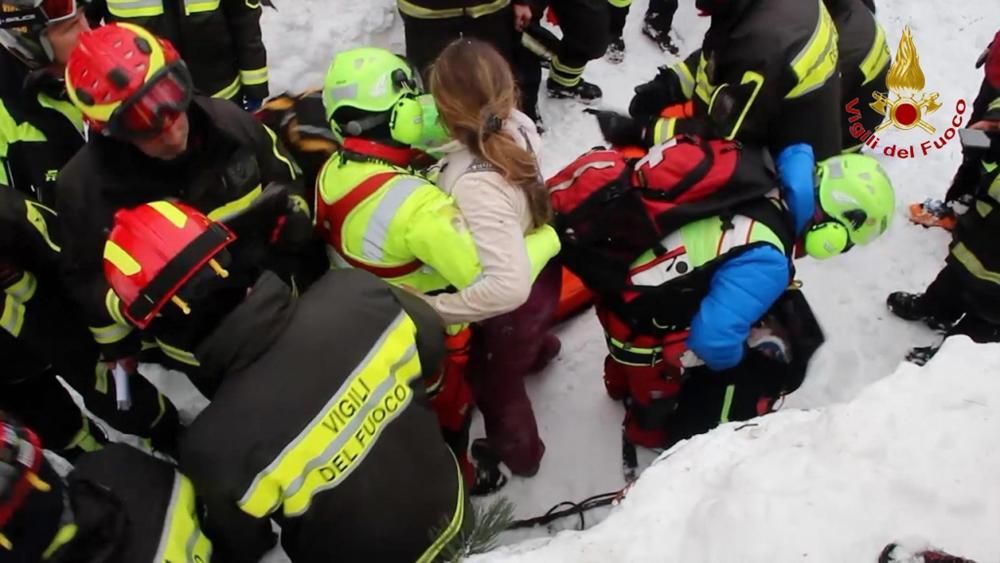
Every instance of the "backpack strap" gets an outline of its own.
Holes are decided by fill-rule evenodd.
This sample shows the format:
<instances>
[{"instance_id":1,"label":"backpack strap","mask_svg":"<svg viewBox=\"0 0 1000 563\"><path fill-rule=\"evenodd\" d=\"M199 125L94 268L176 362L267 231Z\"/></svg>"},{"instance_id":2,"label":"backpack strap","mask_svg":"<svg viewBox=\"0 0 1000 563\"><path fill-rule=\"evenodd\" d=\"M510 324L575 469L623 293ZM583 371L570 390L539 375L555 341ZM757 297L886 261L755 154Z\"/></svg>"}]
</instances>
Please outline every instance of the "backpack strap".
<instances>
[{"instance_id":1,"label":"backpack strap","mask_svg":"<svg viewBox=\"0 0 1000 563\"><path fill-rule=\"evenodd\" d=\"M689 189L703 180L711 170L715 160L712 148L708 141L701 137L678 136L678 142L698 143L704 155L702 159L689 174L668 191L654 190L649 189L640 169L637 175L642 185L640 189L644 197L655 199L674 200L680 197Z\"/></svg>"},{"instance_id":2,"label":"backpack strap","mask_svg":"<svg viewBox=\"0 0 1000 563\"><path fill-rule=\"evenodd\" d=\"M365 270L383 279L401 277L415 272L421 268L423 264L418 259L398 266L383 266L372 264L355 259L348 254L344 245L342 233L342 228L349 214L359 205L373 195L385 185L399 175L397 172L382 172L368 178L337 201L330 205L325 205L327 219L332 225L328 232L330 241L338 253L347 263L356 268Z\"/></svg>"}]
</instances>

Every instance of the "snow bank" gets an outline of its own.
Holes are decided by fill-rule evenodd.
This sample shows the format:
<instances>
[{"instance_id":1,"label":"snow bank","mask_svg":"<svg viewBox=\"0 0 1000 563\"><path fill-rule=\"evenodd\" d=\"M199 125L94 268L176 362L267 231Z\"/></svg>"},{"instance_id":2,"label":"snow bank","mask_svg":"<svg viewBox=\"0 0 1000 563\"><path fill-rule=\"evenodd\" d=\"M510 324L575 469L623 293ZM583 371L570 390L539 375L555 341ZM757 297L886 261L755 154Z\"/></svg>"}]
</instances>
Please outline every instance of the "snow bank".
<instances>
[{"instance_id":1,"label":"snow bank","mask_svg":"<svg viewBox=\"0 0 1000 563\"><path fill-rule=\"evenodd\" d=\"M766 562L797 561L874 561L884 544L897 539L925 542L982 562L1000 559L1000 448L995 449L1000 430L1000 345L976 345L964 337L950 339L937 357L924 368L903 363L893 375L869 386L851 402L818 410L783 411L742 425L734 423L675 446L645 471L624 500L604 522L584 532L564 532L552 538L531 541L476 558L475 562L628 561Z\"/></svg>"}]
</instances>

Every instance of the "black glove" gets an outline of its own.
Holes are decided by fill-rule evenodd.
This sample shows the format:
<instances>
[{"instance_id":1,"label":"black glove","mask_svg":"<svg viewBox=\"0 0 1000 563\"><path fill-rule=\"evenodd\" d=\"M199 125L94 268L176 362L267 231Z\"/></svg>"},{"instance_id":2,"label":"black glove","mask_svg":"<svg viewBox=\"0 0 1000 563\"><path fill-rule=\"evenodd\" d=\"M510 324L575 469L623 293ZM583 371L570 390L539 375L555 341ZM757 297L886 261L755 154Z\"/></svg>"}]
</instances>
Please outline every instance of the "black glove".
<instances>
[{"instance_id":1,"label":"black glove","mask_svg":"<svg viewBox=\"0 0 1000 563\"><path fill-rule=\"evenodd\" d=\"M664 108L672 104L685 101L678 79L674 72L666 67L661 67L656 77L650 81L635 87L635 94L629 106L629 114L634 118L644 121L659 115Z\"/></svg>"},{"instance_id":2,"label":"black glove","mask_svg":"<svg viewBox=\"0 0 1000 563\"><path fill-rule=\"evenodd\" d=\"M595 110L587 110L596 116L601 130L605 140L613 146L622 147L640 145L644 145L644 128L639 122L625 115L613 111Z\"/></svg>"}]
</instances>

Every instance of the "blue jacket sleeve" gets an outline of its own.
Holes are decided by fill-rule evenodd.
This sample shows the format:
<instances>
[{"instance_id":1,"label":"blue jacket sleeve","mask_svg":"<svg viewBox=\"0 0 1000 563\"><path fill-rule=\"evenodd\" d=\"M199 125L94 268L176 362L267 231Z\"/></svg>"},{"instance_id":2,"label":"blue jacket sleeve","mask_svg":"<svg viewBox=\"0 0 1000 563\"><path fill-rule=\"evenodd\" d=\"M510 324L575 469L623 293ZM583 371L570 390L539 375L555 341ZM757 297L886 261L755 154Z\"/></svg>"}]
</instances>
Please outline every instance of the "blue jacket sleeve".
<instances>
[{"instance_id":1,"label":"blue jacket sleeve","mask_svg":"<svg viewBox=\"0 0 1000 563\"><path fill-rule=\"evenodd\" d=\"M742 361L746 342L752 325L759 321L778 299L788 286L790 273L788 258L778 249L770 245L762 245L745 252L721 265L711 278L709 290L692 321L687 347L695 353L715 372L734 367Z\"/></svg>"},{"instance_id":2,"label":"blue jacket sleeve","mask_svg":"<svg viewBox=\"0 0 1000 563\"><path fill-rule=\"evenodd\" d=\"M815 189L815 173L816 163L812 147L808 144L798 143L787 147L779 153L776 163L782 186L782 196L788 206L793 218L796 234L801 234L805 226L814 215L816 202Z\"/></svg>"}]
</instances>

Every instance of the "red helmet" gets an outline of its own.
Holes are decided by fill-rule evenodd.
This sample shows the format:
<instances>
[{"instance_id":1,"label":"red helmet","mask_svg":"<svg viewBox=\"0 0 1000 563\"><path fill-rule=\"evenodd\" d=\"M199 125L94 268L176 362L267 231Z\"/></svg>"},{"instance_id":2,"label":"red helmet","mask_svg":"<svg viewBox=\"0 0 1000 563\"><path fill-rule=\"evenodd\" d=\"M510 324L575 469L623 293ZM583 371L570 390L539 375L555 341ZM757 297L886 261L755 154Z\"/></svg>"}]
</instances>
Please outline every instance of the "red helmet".
<instances>
[{"instance_id":1,"label":"red helmet","mask_svg":"<svg viewBox=\"0 0 1000 563\"><path fill-rule=\"evenodd\" d=\"M124 139L148 138L155 137L167 128L187 110L193 94L193 87L187 67L171 44L137 25L121 23L114 23L82 34L67 63L65 74L67 91L71 100L93 129Z\"/></svg>"},{"instance_id":2,"label":"red helmet","mask_svg":"<svg viewBox=\"0 0 1000 563\"><path fill-rule=\"evenodd\" d=\"M184 285L207 266L212 276L228 277L228 273L215 258L237 237L223 224L215 222L196 210L180 202L158 201L118 211L115 215L113 228L107 239L104 250L104 266L105 276L112 289L122 302L124 315L139 328L145 328L170 300L186 314L190 312L189 306L178 294Z\"/></svg>"}]
</instances>

